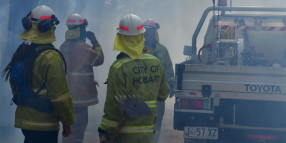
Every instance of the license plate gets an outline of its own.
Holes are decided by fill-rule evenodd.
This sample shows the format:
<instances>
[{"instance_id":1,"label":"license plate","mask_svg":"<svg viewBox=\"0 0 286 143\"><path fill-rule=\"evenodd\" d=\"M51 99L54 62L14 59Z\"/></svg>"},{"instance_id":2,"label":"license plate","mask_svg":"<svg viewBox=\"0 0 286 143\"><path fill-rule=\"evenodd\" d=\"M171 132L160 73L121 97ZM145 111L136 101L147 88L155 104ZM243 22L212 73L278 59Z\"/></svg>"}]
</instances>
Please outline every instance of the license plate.
<instances>
[{"instance_id":1,"label":"license plate","mask_svg":"<svg viewBox=\"0 0 286 143\"><path fill-rule=\"evenodd\" d=\"M203 139L218 139L218 128L208 127L184 127L184 138L188 138Z\"/></svg>"}]
</instances>

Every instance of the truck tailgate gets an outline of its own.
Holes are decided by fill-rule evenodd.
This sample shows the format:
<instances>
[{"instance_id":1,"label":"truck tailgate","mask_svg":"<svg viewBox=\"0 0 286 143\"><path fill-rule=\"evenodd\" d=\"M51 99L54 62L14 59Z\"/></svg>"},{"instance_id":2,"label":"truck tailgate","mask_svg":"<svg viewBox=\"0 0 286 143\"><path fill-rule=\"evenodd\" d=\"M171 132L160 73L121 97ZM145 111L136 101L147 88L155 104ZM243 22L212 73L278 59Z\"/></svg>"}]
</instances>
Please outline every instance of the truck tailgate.
<instances>
[{"instance_id":1,"label":"truck tailgate","mask_svg":"<svg viewBox=\"0 0 286 143\"><path fill-rule=\"evenodd\" d=\"M184 94L184 91L194 91L198 93L202 92L202 85L210 85L212 89L211 97L218 96L222 99L229 99L252 100L275 101L282 101L286 102L286 68L266 67L228 66L210 65L198 65L182 64L178 64L176 71L176 79L177 77L176 89ZM201 97L201 94L196 94L192 96L196 96Z\"/></svg>"}]
</instances>

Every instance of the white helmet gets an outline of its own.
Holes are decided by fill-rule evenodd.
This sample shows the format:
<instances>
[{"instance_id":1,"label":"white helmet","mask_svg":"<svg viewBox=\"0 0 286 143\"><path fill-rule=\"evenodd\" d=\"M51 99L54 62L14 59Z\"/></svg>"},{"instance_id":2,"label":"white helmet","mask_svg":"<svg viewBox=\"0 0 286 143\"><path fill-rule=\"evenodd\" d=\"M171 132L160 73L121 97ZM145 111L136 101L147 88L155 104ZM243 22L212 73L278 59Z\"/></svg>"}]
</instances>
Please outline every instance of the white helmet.
<instances>
[{"instance_id":1,"label":"white helmet","mask_svg":"<svg viewBox=\"0 0 286 143\"><path fill-rule=\"evenodd\" d=\"M47 6L46 5L43 5L35 7L31 13L31 15L30 16L32 21L39 22L43 20L50 19L52 19L52 17L54 14L53 10Z\"/></svg>"},{"instance_id":2,"label":"white helmet","mask_svg":"<svg viewBox=\"0 0 286 143\"><path fill-rule=\"evenodd\" d=\"M144 23L144 27L147 28L153 28L157 30L161 27L160 26L159 23L158 23L152 19L147 19Z\"/></svg>"},{"instance_id":3,"label":"white helmet","mask_svg":"<svg viewBox=\"0 0 286 143\"><path fill-rule=\"evenodd\" d=\"M129 14L125 16L120 20L118 31L118 33L119 33L123 35L136 35L143 34L145 31L145 29L143 25L143 21L136 15L132 14Z\"/></svg>"},{"instance_id":4,"label":"white helmet","mask_svg":"<svg viewBox=\"0 0 286 143\"><path fill-rule=\"evenodd\" d=\"M87 20L81 15L77 13L73 13L75 14L70 14L72 15L68 16L66 23L66 25L71 26L73 26L85 24L87 25Z\"/></svg>"}]
</instances>

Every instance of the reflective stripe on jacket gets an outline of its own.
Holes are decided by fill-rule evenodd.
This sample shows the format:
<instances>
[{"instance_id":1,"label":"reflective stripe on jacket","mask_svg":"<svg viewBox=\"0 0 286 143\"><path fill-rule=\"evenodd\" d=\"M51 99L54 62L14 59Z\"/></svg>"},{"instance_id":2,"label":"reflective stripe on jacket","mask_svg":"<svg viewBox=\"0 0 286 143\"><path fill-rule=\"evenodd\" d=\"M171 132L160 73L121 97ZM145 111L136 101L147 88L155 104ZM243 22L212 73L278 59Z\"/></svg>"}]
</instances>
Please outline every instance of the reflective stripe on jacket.
<instances>
[{"instance_id":1,"label":"reflective stripe on jacket","mask_svg":"<svg viewBox=\"0 0 286 143\"><path fill-rule=\"evenodd\" d=\"M108 77L107 88L107 95L104 110L105 115L103 116L100 128L106 132L111 135L117 125L121 122L122 118L126 115L123 108L118 104L115 98L115 95L139 95L142 99L148 106L152 112L152 116L145 116L133 118L130 118L123 127L119 135L115 140L119 143L123 142L126 143L132 143L136 142L140 139L140 142L149 143L153 141L154 132L154 128L156 105L156 101L163 101L167 98L170 89L166 81L164 68L159 60L155 57L149 54L143 54L140 59L131 59L125 54L122 53L118 55L117 59L110 68Z\"/></svg>"},{"instance_id":2,"label":"reflective stripe on jacket","mask_svg":"<svg viewBox=\"0 0 286 143\"><path fill-rule=\"evenodd\" d=\"M38 130L37 129L41 128L41 130L58 130L59 126L59 123L57 122L38 122L33 120L29 121L24 120L20 119L16 119L15 121L15 125L16 127L19 126L23 126L32 130L34 129Z\"/></svg>"},{"instance_id":3,"label":"reflective stripe on jacket","mask_svg":"<svg viewBox=\"0 0 286 143\"><path fill-rule=\"evenodd\" d=\"M63 62L59 54L52 50L46 50L37 57L34 63L33 69L32 86L32 90L37 91L45 82L45 88L37 95L43 98L50 99L56 112L48 113L41 112L27 106L17 106L15 118L15 127L31 130L59 130L59 122L65 125L70 125L74 123L74 119L73 108L72 100L69 94L69 91L67 83L63 66ZM10 79L11 87L13 84ZM36 48L41 48L40 46Z\"/></svg>"},{"instance_id":4,"label":"reflective stripe on jacket","mask_svg":"<svg viewBox=\"0 0 286 143\"><path fill-rule=\"evenodd\" d=\"M67 40L61 45L60 50L63 54L66 60L68 72L67 73L67 78L69 85L70 89L70 93L72 97L74 106L77 107L88 106L97 104L98 102L97 94L98 94L94 81L94 79L93 66L97 66L102 65L104 60L104 56L100 46L94 48L93 50L91 46L80 40ZM94 50L97 49L99 50Z\"/></svg>"},{"instance_id":5,"label":"reflective stripe on jacket","mask_svg":"<svg viewBox=\"0 0 286 143\"><path fill-rule=\"evenodd\" d=\"M120 133L149 133L147 132L152 133L154 132L154 125L151 125L147 126L124 126L120 131ZM102 118L102 123L101 121L102 126L107 126L112 128L116 128L117 127L119 123L116 121L112 121L105 118Z\"/></svg>"}]
</instances>

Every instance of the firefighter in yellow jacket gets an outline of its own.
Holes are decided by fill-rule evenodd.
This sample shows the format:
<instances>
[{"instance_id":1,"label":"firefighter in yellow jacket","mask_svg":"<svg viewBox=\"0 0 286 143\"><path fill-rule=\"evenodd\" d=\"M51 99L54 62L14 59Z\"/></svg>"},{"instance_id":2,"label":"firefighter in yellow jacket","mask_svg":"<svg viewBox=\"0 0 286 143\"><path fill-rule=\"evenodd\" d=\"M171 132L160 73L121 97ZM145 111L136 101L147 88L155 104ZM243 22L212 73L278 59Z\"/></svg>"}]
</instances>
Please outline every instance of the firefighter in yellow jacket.
<instances>
[{"instance_id":1,"label":"firefighter in yellow jacket","mask_svg":"<svg viewBox=\"0 0 286 143\"><path fill-rule=\"evenodd\" d=\"M174 94L174 90L173 92L175 80L174 73L174 72L171 59L168 52L167 48L163 45L159 43L159 38L158 31L156 31L160 28L159 23L151 19L149 19L144 22L144 29L145 27L146 31L144 34L145 38L145 42L144 43L148 53L151 54L159 59L162 63L166 72L166 78L171 90L170 91L170 99ZM161 127L165 109L165 102L157 102L156 120L155 127L155 143L158 143L160 134Z\"/></svg>"},{"instance_id":2,"label":"firefighter in yellow jacket","mask_svg":"<svg viewBox=\"0 0 286 143\"><path fill-rule=\"evenodd\" d=\"M61 46L60 49L64 56L66 60L67 64L67 78L73 100L73 102L75 109L75 119L76 121L74 125L72 125L72 134L67 138L63 138L63 143L82 143L84 138L84 134L88 123L88 106L94 105L98 103L97 92L96 86L97 84L94 80L93 66L98 66L103 64L104 58L102 50L100 45L92 31L86 31L86 27L88 24L86 19L84 19L82 15L75 13L69 16L66 22L68 29L65 36L66 40ZM92 47L86 43L86 38L88 38L92 44Z\"/></svg>"},{"instance_id":3,"label":"firefighter in yellow jacket","mask_svg":"<svg viewBox=\"0 0 286 143\"><path fill-rule=\"evenodd\" d=\"M59 23L59 22L50 8L44 5L42 5L35 8L27 16L22 19L22 23L25 30L18 38L26 41L19 46L12 59L3 72L7 79L9 78L13 94L13 102L18 105L16 110L15 121L15 127L21 128L25 138L25 143L57 143L58 141L59 122L63 123L63 130L62 135L66 137L71 133L70 126L74 123L74 119L72 99L69 93L68 85L66 80L64 68L64 59L59 51L55 49L52 44L55 40L55 33L54 35L55 25Z\"/></svg>"},{"instance_id":4,"label":"firefighter in yellow jacket","mask_svg":"<svg viewBox=\"0 0 286 143\"><path fill-rule=\"evenodd\" d=\"M127 114L121 106L116 101L115 96L126 95L137 95L142 98L152 112L152 116L146 116L130 118L121 129L119 135L115 138L115 142L120 143L153 143L154 139L154 128L156 105L156 101L164 101L168 96L170 88L169 87L165 77L165 70L159 59L147 53L142 53L144 46L144 33L145 31L142 20L137 16L133 14L130 14L123 17L120 22L114 45L114 50L122 52L117 56L117 60L111 65L108 76L107 85L107 95L104 110L105 115L103 116L101 124L99 128L100 141L103 143L111 139L109 138L115 134L115 129L124 121L123 118Z\"/></svg>"}]
</instances>

